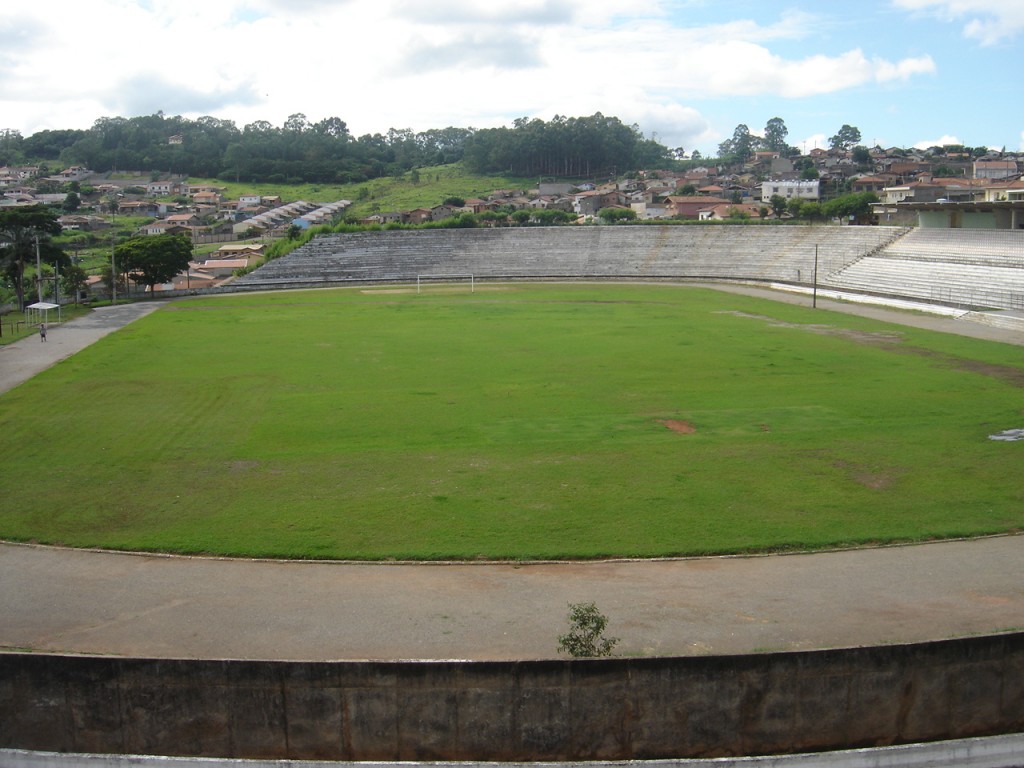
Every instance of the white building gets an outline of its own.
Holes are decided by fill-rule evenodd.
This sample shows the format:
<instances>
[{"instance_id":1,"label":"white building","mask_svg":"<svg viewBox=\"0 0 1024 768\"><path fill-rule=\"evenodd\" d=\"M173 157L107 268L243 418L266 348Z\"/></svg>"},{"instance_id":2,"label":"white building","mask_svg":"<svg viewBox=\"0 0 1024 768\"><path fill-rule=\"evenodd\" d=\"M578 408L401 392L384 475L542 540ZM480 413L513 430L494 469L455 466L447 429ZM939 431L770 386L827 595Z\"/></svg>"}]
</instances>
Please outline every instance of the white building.
<instances>
[{"instance_id":1,"label":"white building","mask_svg":"<svg viewBox=\"0 0 1024 768\"><path fill-rule=\"evenodd\" d=\"M778 195L788 200L795 198L815 201L819 200L819 180L770 180L762 183L762 202L769 203L773 195Z\"/></svg>"}]
</instances>

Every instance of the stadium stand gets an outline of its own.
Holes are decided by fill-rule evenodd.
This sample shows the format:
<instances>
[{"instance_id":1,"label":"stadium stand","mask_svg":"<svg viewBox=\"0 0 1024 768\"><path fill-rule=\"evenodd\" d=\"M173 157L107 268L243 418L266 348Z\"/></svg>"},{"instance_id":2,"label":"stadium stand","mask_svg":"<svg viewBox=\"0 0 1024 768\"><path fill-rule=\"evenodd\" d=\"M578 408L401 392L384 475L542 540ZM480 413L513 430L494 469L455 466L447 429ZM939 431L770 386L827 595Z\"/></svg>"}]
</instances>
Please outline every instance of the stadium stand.
<instances>
[{"instance_id":1,"label":"stadium stand","mask_svg":"<svg viewBox=\"0 0 1024 768\"><path fill-rule=\"evenodd\" d=\"M683 279L728 280L811 285L817 252L819 286L845 291L908 298L960 306L1012 309L1024 307L1024 233L1010 231L926 230L886 227L784 226L671 226L667 225L408 230L323 235L235 281L239 290L415 280L417 275L473 274L477 279Z\"/></svg>"},{"instance_id":2,"label":"stadium stand","mask_svg":"<svg viewBox=\"0 0 1024 768\"><path fill-rule=\"evenodd\" d=\"M830 286L845 290L920 299L931 302L966 307L987 307L1005 309L1024 309L1024 233L1007 230L916 229L875 253L869 254L829 275L827 281Z\"/></svg>"}]
</instances>

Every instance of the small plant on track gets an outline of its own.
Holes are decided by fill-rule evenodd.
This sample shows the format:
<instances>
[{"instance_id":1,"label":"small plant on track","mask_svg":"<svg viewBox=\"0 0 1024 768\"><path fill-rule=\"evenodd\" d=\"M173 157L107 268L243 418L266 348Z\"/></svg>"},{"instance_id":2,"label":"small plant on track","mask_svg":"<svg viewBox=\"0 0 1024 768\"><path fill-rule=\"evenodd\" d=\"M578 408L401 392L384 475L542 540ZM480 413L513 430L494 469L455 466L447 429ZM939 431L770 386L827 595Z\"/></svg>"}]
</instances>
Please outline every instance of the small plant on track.
<instances>
[{"instance_id":1,"label":"small plant on track","mask_svg":"<svg viewBox=\"0 0 1024 768\"><path fill-rule=\"evenodd\" d=\"M612 637L607 638L603 636L608 620L597 608L594 602L587 603L569 603L569 618L570 627L569 632L559 636L559 651L567 653L575 658L601 657L610 656L619 639Z\"/></svg>"}]
</instances>

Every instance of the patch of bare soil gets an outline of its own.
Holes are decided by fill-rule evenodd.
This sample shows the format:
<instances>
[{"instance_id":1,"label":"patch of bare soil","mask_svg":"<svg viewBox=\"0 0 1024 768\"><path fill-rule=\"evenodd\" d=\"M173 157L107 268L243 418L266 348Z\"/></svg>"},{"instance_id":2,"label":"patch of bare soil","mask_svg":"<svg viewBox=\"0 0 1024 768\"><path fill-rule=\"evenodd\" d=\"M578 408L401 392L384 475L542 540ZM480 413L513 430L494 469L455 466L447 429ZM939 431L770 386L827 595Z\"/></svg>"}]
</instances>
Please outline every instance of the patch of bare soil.
<instances>
[{"instance_id":1,"label":"patch of bare soil","mask_svg":"<svg viewBox=\"0 0 1024 768\"><path fill-rule=\"evenodd\" d=\"M834 466L847 472L854 481L863 486L876 490L883 490L892 485L895 480L895 474L890 472L873 470L858 466L845 461L835 461Z\"/></svg>"},{"instance_id":2,"label":"patch of bare soil","mask_svg":"<svg viewBox=\"0 0 1024 768\"><path fill-rule=\"evenodd\" d=\"M917 355L935 360L940 364L959 370L975 373L1002 380L1014 386L1024 388L1024 369L990 363L944 354L918 347L902 345L903 335L897 332L878 333L839 328L827 325L789 323L766 316L736 311L726 311L727 314L764 321L776 327L792 328L809 332L835 336L848 339L857 343L888 347L893 351L903 354Z\"/></svg>"},{"instance_id":3,"label":"patch of bare soil","mask_svg":"<svg viewBox=\"0 0 1024 768\"><path fill-rule=\"evenodd\" d=\"M697 431L695 426L691 423L685 420L663 419L657 419L657 423L661 424L672 431L681 434L692 434Z\"/></svg>"},{"instance_id":4,"label":"patch of bare soil","mask_svg":"<svg viewBox=\"0 0 1024 768\"><path fill-rule=\"evenodd\" d=\"M723 311L722 314L731 314L735 316L763 321L775 327L791 328L824 335L830 335L848 339L859 343L870 344L896 344L901 342L903 337L901 333L895 332L870 332L840 328L834 326L821 324L801 324L782 321L766 316L738 311Z\"/></svg>"}]
</instances>

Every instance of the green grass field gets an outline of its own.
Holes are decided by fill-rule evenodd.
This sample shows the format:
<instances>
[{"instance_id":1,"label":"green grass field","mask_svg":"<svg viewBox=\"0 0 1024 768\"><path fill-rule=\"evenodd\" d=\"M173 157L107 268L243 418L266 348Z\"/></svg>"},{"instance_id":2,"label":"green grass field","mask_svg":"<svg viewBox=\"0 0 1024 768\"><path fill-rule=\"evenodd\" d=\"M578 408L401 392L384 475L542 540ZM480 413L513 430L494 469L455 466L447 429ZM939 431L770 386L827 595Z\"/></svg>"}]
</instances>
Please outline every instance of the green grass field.
<instances>
[{"instance_id":1,"label":"green grass field","mask_svg":"<svg viewBox=\"0 0 1024 768\"><path fill-rule=\"evenodd\" d=\"M991 442L989 433L1024 426L1021 348L886 325L851 316L683 286L484 285L472 295L462 286L423 293L390 289L344 289L185 300L169 305L0 397L0 425L7 449L0 484L0 538L146 550L309 558L580 558L758 551L971 535L1019 529L1024 523L1024 443Z\"/></svg>"}]
</instances>

